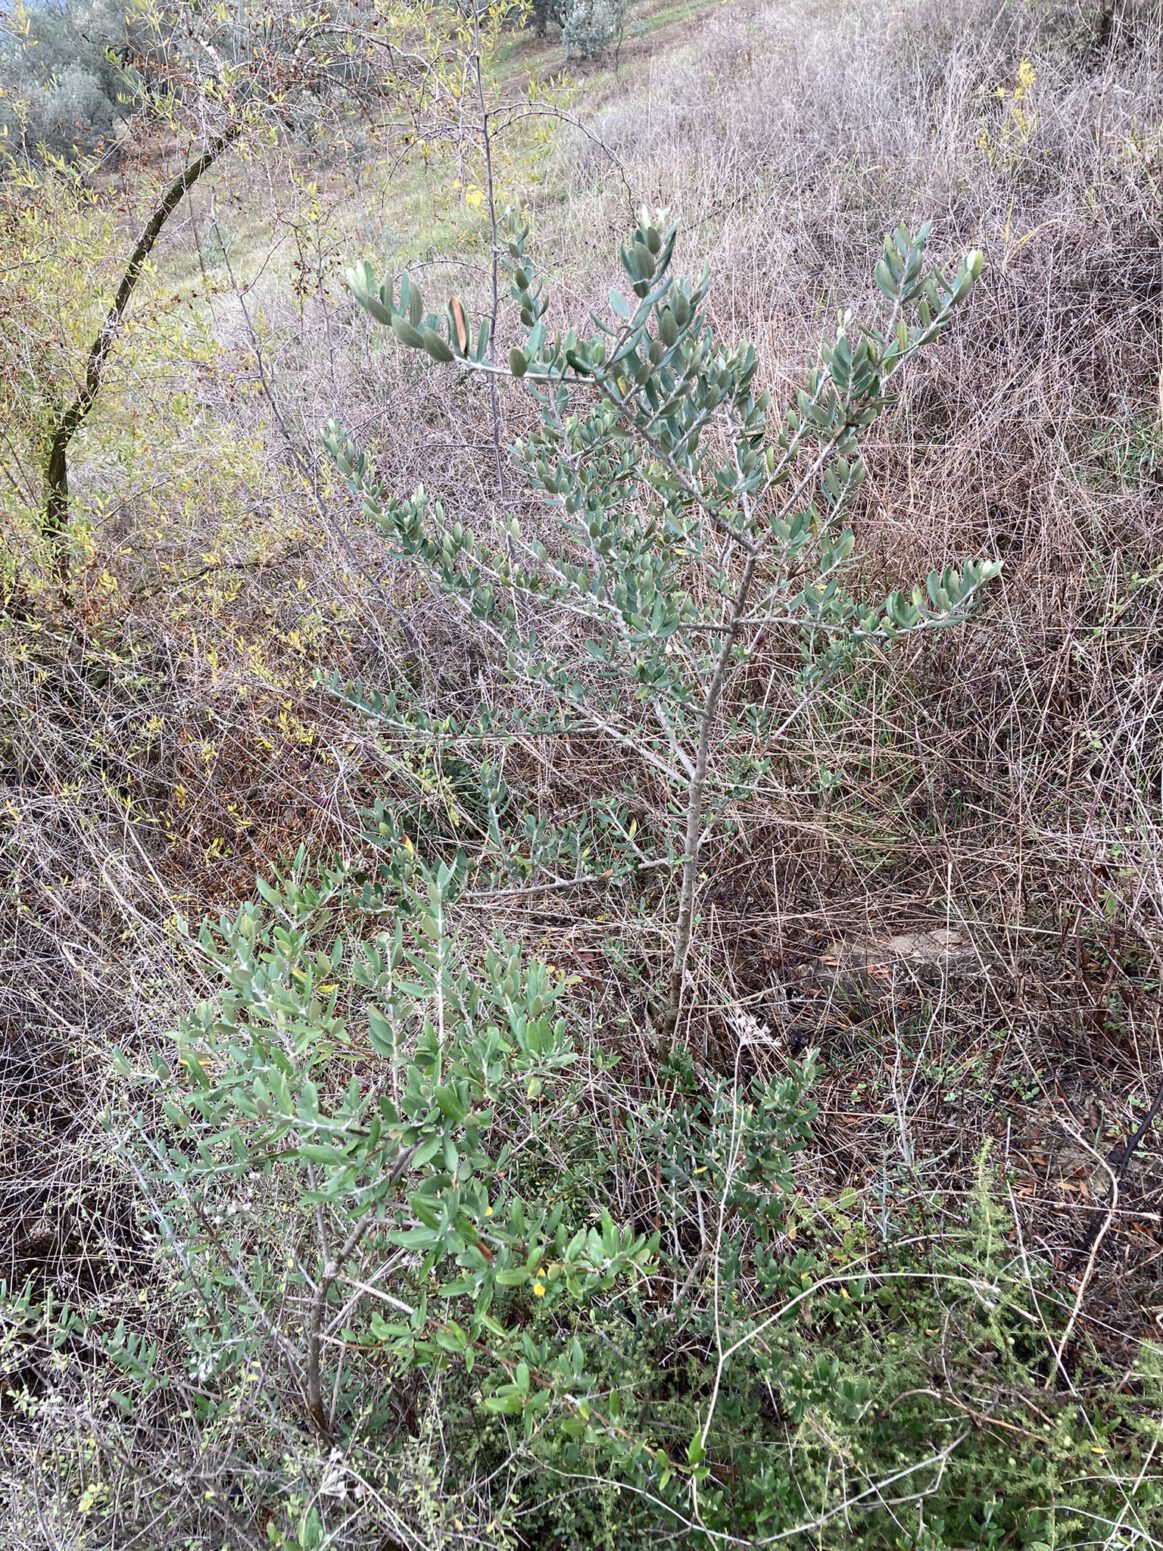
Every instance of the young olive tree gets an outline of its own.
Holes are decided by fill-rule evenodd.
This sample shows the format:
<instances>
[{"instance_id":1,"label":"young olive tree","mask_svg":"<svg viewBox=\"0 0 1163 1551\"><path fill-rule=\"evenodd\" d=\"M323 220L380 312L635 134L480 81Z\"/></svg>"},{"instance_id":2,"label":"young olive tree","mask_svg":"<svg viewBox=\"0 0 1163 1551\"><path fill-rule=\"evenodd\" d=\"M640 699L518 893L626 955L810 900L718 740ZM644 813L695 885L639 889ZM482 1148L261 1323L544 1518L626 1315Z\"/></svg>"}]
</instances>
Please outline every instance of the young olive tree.
<instances>
[{"instance_id":1,"label":"young olive tree","mask_svg":"<svg viewBox=\"0 0 1163 1551\"><path fill-rule=\"evenodd\" d=\"M548 21L552 20L559 25L567 57L587 59L598 57L622 36L630 0L533 0L531 19L539 38L546 37Z\"/></svg>"},{"instance_id":2,"label":"young olive tree","mask_svg":"<svg viewBox=\"0 0 1163 1551\"><path fill-rule=\"evenodd\" d=\"M567 715L632 749L679 794L681 814L671 853L681 870L672 957L659 1028L666 1041L676 1028L694 919L700 848L710 818L732 791L731 772L715 753L725 694L756 737L774 741L779 730L765 704L747 705L746 675L736 672L756 649L761 634L790 633L800 646L802 694L867 645L958 623L999 565L976 559L929 575L924 585L873 599L855 597L849 582L856 539L845 517L865 477L860 445L887 408L892 380L908 359L943 333L982 269L982 255L971 251L951 273L926 261L927 226L914 237L901 227L887 238L874 274L886 311L878 324L860 324L846 311L790 405L778 410L758 384L755 346L722 344L707 319L708 271L694 284L671 274L677 228L645 211L620 257L632 295L610 292L611 317L587 337L548 330L546 300L520 225L514 224L504 257L523 333L504 366L493 363L488 319L475 330L455 297L442 317L427 312L412 280L379 282L366 262L349 271L348 284L357 301L402 344L463 372L509 376L525 385L540 409L540 428L516 449L532 485L562 511L565 521L553 545L523 535L515 518L498 540L446 522L441 505L421 488L404 500L381 486L370 459L335 421L323 433L332 459L400 555L419 562L492 635L510 673L549 689ZM545 649L548 625L564 614L584 639L585 668Z\"/></svg>"},{"instance_id":3,"label":"young olive tree","mask_svg":"<svg viewBox=\"0 0 1163 1551\"><path fill-rule=\"evenodd\" d=\"M573 0L562 22L562 38L567 58L593 59L602 55L616 42L620 44L630 0Z\"/></svg>"}]
</instances>

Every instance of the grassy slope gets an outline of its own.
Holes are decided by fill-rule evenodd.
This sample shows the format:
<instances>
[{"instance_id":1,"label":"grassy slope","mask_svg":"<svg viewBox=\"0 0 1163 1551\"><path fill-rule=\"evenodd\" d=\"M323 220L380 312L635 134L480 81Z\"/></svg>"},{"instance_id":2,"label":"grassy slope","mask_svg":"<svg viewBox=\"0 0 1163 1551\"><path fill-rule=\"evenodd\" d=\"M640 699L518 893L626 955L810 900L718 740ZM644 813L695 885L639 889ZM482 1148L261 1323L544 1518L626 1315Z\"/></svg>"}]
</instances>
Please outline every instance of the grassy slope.
<instances>
[{"instance_id":1,"label":"grassy slope","mask_svg":"<svg viewBox=\"0 0 1163 1551\"><path fill-rule=\"evenodd\" d=\"M715 856L709 907L729 952L704 970L707 1006L735 1000L794 1028L796 1045L824 1036L828 1079L824 1139L834 1183L873 1186L904 1156L942 1173L993 1138L1038 1210L1039 1229L1065 1254L1107 1188L1103 1155L1131 1130L1149 1095L1152 1062L1140 1043L1158 948L1149 881L1159 844L1143 809L1154 766L1141 686L1157 591L1132 581L1155 570L1159 536L1151 512L1159 462L1158 357L1150 323L1152 190L1132 172L1135 121L1153 99L1148 71L1127 55L1086 63L1064 43L1040 47L1028 134L1013 114L1022 25L961 43L929 18L868 27L859 8L639 7L618 59L577 70L555 98L594 135L520 128L500 157L501 198L520 197L535 217L538 248L575 319L602 299L628 208L641 199L669 204L685 220L684 265L716 269L715 307L725 333L756 337L769 382L791 381L835 306L861 305L878 235L896 220L935 216L942 250L983 244L991 267L971 314L904 398L890 440L873 456L871 492L859 529L872 574L893 581L970 551L1001 552L1007 579L978 624L934 651L907 653L841 690L746 808L755 846ZM478 300L485 242L484 216L462 197L481 173L470 145L383 176L373 168L329 215L332 249L368 251ZM433 379L408 375L388 351L389 394L430 420L407 451L383 422L398 483L425 482L475 511L479 427L449 422ZM496 63L499 99L521 102L529 80L558 77L560 47L522 34L500 48ZM242 257L277 297L286 260L249 233ZM463 436L471 482L451 489L436 450ZM1145 1335L1137 1308L1156 1294L1114 1279L1109 1291ZM1126 103L1090 121L1082 105L1117 86ZM1126 1254L1154 1262L1128 1216ZM1155 1199L1147 1152L1140 1157L1144 1209ZM945 954L917 933L951 933ZM839 772L831 791L820 793L818 770ZM572 773L555 769L567 801ZM878 948L903 934L911 949Z\"/></svg>"},{"instance_id":2,"label":"grassy slope","mask_svg":"<svg viewBox=\"0 0 1163 1551\"><path fill-rule=\"evenodd\" d=\"M797 1049L822 1044L821 1122L812 1167L821 1192L855 1184L871 1221L888 1186L936 1190L955 1214L984 1141L1008 1169L1030 1243L1058 1262L1063 1298L1079 1286L1072 1256L1109 1191L1112 1150L1146 1109L1163 1063L1156 1009L1161 970L1159 616L1161 426L1159 420L1159 44L1093 58L1022 27L959 31L936 9L861 26L861 8L747 8L659 6L638 9L618 64L578 72L567 105L612 152L565 128L548 143L518 135L502 171L506 187L530 203L541 249L572 317L601 300L630 203L670 203L687 222L683 267L714 264L716 316L727 334L757 338L769 382L789 383L833 309L862 303L879 234L897 219L933 216L943 252L982 242L991 270L955 334L903 394L891 436L876 448L858 535L871 577L894 581L971 550L1002 553L1006 578L978 622L935 648L906 652L838 689L739 812L746 839L710 856L690 1034L730 1062L729 1011L745 1005ZM343 836L343 813L380 775L344 725L318 732L310 761L289 733L254 766L246 666L212 675L185 622L140 609L162 714L235 752L211 769L176 741L150 762L149 779L195 789L206 810L182 863L150 851L170 890L159 893L114 819L79 842L63 803L37 808L44 879L110 873L132 907L84 925L101 1017L86 978L47 982L11 1014L26 1030L83 1028L98 1071L119 1020L153 1040L186 987L159 922L175 904L219 903L297 835L289 819L330 806L315 841ZM333 277L343 258L362 248L480 296L481 280L446 264L483 255L481 218L462 199L478 164L469 150L387 178L320 177L330 284L299 316L286 297L294 244L253 216L257 178L234 170L218 192L236 235L235 264L301 445L335 407L379 437L392 483L437 487L474 520L495 501L480 407L347 326ZM427 681L445 691L469 661L463 643L428 600L377 593L375 546L326 491L322 515L291 476L263 398L229 399L227 372L254 379L247 325L228 286L212 305L225 368L205 389L209 416L233 415L267 447L269 487L234 525L246 537L279 505L301 526L305 558L241 573L241 590L214 604L244 635L273 610L286 634L305 612L296 583L340 612L318 653L382 680L393 668L392 607L409 608L424 633ZM1157 1335L1163 1162L1148 1136L1124 1180L1081 1304L1084 1341L1123 1357ZM39 1179L47 1206L20 1216L24 1262L77 1269L102 1233L115 1245L123 1226L98 1174L83 1214L52 1191L69 1170L55 1158ZM510 910L509 928L551 955L601 965L612 933L650 961L660 934L629 898L561 923ZM557 48L522 37L500 51L499 91L510 97L556 69ZM22 963L58 964L53 940L71 940L70 908L41 896L41 918L12 937ZM236 846L228 884L207 851L242 788L270 810ZM561 753L534 775L564 809L604 774ZM1029 134L1015 127L1009 95L1027 49L1037 66ZM633 1017L636 993L615 983L585 1014L597 1025ZM34 1122L50 1144L78 1127L36 1100ZM74 688L85 716L122 715L110 693ZM63 764L81 757L66 737L47 751ZM99 962L104 940L118 942L112 976ZM149 563L110 549L113 570ZM318 715L310 693L298 690L295 713ZM93 1131L63 1160L90 1156ZM60 1023L59 983L75 998ZM184 280L201 284L188 251Z\"/></svg>"}]
</instances>

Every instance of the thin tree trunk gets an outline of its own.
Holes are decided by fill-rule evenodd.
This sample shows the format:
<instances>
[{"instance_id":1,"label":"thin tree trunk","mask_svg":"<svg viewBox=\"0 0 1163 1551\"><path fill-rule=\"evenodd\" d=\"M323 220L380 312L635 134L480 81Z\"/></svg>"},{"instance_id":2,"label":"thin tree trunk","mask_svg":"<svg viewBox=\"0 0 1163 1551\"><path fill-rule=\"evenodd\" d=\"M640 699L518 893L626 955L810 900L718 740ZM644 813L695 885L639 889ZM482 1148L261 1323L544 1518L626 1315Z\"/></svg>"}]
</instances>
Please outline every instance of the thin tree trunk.
<instances>
[{"instance_id":1,"label":"thin tree trunk","mask_svg":"<svg viewBox=\"0 0 1163 1551\"><path fill-rule=\"evenodd\" d=\"M731 611L704 705L694 770L688 790L684 853L679 908L668 994L660 1030L664 1042L668 1042L674 1033L680 1009L686 960L692 933L695 888L698 872L698 852L701 841L704 812L704 788L716 715L732 652L749 597L758 559L753 552L748 557Z\"/></svg>"},{"instance_id":2,"label":"thin tree trunk","mask_svg":"<svg viewBox=\"0 0 1163 1551\"><path fill-rule=\"evenodd\" d=\"M491 244L491 296L490 327L487 360L491 365L495 358L495 341L499 312L499 237L492 153L492 136L482 74L479 12L474 12L474 52L472 57L480 115L480 132L485 164L486 191L490 224ZM500 400L496 373L489 372L488 379L493 446L498 482L502 503L507 503L508 493L504 461ZM511 539L509 545L511 559L515 558Z\"/></svg>"},{"instance_id":3,"label":"thin tree trunk","mask_svg":"<svg viewBox=\"0 0 1163 1551\"><path fill-rule=\"evenodd\" d=\"M100 389L105 362L113 346L143 266L171 214L200 177L217 159L239 132L233 128L214 139L201 154L189 163L167 190L145 226L132 253L112 303L88 354L83 387L61 416L53 432L45 476L45 502L42 517L42 533L58 547L56 565L59 574L65 567L63 540L67 531L69 506L68 455L71 440L91 410Z\"/></svg>"}]
</instances>

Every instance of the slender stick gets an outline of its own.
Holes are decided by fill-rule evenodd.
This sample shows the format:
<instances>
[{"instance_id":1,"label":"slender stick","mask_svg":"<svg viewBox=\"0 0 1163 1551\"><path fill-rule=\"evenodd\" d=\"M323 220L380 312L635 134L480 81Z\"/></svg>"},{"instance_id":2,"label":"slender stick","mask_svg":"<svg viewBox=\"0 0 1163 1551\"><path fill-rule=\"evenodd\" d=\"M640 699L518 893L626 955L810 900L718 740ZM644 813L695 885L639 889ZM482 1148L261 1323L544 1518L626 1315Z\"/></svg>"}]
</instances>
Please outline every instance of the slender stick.
<instances>
[{"instance_id":1,"label":"slender stick","mask_svg":"<svg viewBox=\"0 0 1163 1551\"><path fill-rule=\"evenodd\" d=\"M479 13L474 11L474 40L472 56L480 115L480 131L485 163L485 181L491 232L491 299L490 328L487 358L489 365L495 361L495 338L499 313L499 240L492 155L492 134L483 81ZM502 442L502 425L499 393L496 375L489 373L488 379L493 447L500 493L503 503L508 497Z\"/></svg>"}]
</instances>

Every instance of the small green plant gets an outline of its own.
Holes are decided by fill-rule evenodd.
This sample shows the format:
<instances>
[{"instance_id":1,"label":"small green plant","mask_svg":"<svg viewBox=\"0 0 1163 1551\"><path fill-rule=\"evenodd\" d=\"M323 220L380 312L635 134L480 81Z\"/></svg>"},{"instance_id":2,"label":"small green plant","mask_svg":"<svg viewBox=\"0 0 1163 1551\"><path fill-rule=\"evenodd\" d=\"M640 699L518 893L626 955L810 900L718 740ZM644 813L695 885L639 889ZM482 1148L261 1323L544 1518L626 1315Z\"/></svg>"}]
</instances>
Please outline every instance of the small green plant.
<instances>
[{"instance_id":1,"label":"small green plant","mask_svg":"<svg viewBox=\"0 0 1163 1551\"><path fill-rule=\"evenodd\" d=\"M263 903L201 932L202 949L226 976L229 990L194 1013L180 1036L183 1096L165 1103L171 1140L156 1153L165 1238L176 1250L200 1242L213 1267L187 1252L189 1275L208 1314L191 1329L191 1360L199 1376L223 1386L273 1343L290 1365L317 1435L330 1445L357 1399L350 1387L360 1365L328 1371L327 1353L357 1345L375 1367L463 1365L481 1389L483 1410L515 1417L527 1432L590 1385L570 1350L516 1315L516 1304L552 1315L644 1274L654 1253L647 1236L617 1227L604 1210L580 1224L566 1215L566 1203L529 1202L515 1190L510 1167L514 1141L533 1142L546 1117L571 1100L568 1073L576 1057L557 1009L562 979L497 942L474 973L455 959L447 925L456 869L425 869L406 843L384 873L395 881L394 929L362 943L337 930L349 897L342 869L307 882L295 875L259 887ZM294 1201L297 1214L279 1262L270 1257L276 1222L258 1223L248 1182L258 1174L281 1181L268 1202ZM166 1086L171 1074L163 1061L154 1074Z\"/></svg>"},{"instance_id":2,"label":"small green plant","mask_svg":"<svg viewBox=\"0 0 1163 1551\"><path fill-rule=\"evenodd\" d=\"M665 1042L676 1028L693 925L700 850L709 820L755 773L716 753L731 744L720 723L747 729L751 763L757 740L771 745L820 679L868 645L959 622L998 564L974 560L929 575L925 586L857 600L848 583L856 543L846 515L865 478L860 445L887 408L892 380L907 360L941 334L983 267L980 254L970 252L951 275L926 263L927 227L914 238L901 227L887 239L874 276L889 310L878 328L843 314L791 405L778 412L758 385L755 347L721 345L706 318L709 274L691 285L670 273L678 229L645 212L620 257L632 295L610 292L611 320L596 320L593 335L551 334L543 320L548 305L520 224L514 224L504 257L523 334L504 366L495 365L487 318L474 332L463 305L454 297L442 318L427 313L414 281L379 282L366 262L348 273L352 295L405 346L487 378L502 374L524 384L540 408L541 428L517 448L531 485L564 514L564 527L552 546L523 534L515 518L499 541L445 522L441 504L422 489L402 500L380 485L368 456L335 421L324 439L337 466L400 555L424 565L491 637L509 675L547 689L568 717L630 749L677 794L667 853L681 871L671 964L658 1022ZM798 655L798 702L777 712L744 670L765 637L785 643ZM544 641L564 623L579 650L567 657L545 651Z\"/></svg>"},{"instance_id":3,"label":"small green plant","mask_svg":"<svg viewBox=\"0 0 1163 1551\"><path fill-rule=\"evenodd\" d=\"M285 1498L299 1478L271 1458L295 1439L296 1416L309 1424L331 1472L337 1459L371 1490L397 1478L409 1441L384 1451L396 1390L423 1377L442 1386L442 1429L455 1428L457 1470L482 1468L518 1483L545 1470L633 1484L667 1523L690 1501L714 1515L713 1451L736 1455L734 1373L752 1371L749 1279L799 1302L812 1259L780 1252L795 1155L808 1140L810 1066L770 1080L700 1080L680 1051L662 1074L666 1093L638 1100L594 1046L584 1048L587 1081L610 1083L636 1157L662 1190L653 1228L615 1223L617 1155L584 1110L563 1005L565 978L497 941L470 963L452 932L461 866L424 867L407 840L375 863L379 907L391 896L393 927L364 939L357 930L364 888L340 866L312 869L303 855L236 917L202 927L199 946L222 987L180 1030L177 1065L158 1056L142 1082L157 1092L155 1125L130 1115L127 1139L156 1237L164 1303L184 1311L178 1371L130 1331L100 1335L123 1409L177 1391L210 1433L262 1412L257 1455ZM693 1401L709 1380L676 1370L674 1399L654 1371L662 1352L718 1340L716 1389L700 1422ZM713 1202L722 1219L713 1243L692 1260L677 1248ZM270 1537L290 1545L327 1544L315 1507ZM828 1365L809 1375L787 1374L803 1403L834 1388ZM57 1317L58 1344L79 1327ZM760 1352L770 1377L771 1341Z\"/></svg>"}]
</instances>

